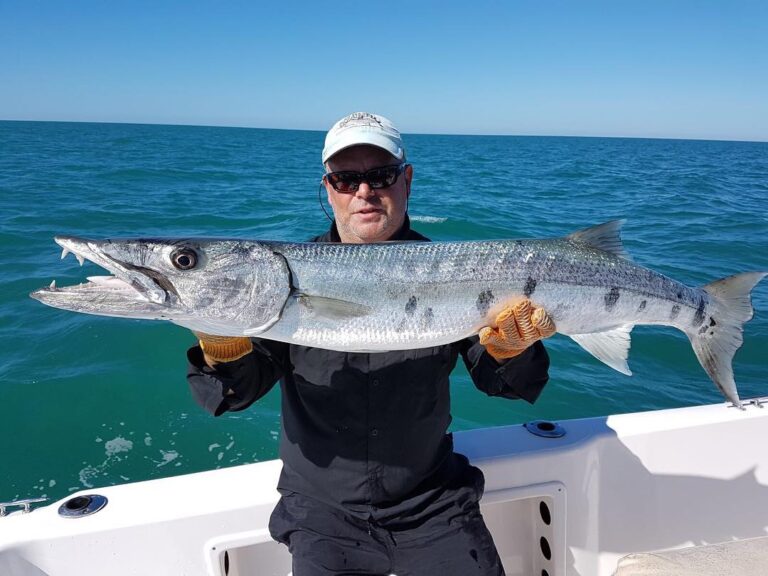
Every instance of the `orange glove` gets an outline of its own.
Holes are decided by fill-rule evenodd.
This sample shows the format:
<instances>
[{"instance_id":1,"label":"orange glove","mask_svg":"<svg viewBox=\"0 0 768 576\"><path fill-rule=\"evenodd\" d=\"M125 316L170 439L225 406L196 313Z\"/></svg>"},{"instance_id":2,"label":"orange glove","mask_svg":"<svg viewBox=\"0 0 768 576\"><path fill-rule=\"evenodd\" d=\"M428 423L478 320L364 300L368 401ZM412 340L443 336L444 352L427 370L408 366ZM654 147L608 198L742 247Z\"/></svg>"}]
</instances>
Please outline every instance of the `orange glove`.
<instances>
[{"instance_id":1,"label":"orange glove","mask_svg":"<svg viewBox=\"0 0 768 576\"><path fill-rule=\"evenodd\" d=\"M517 356L538 340L549 337L556 332L553 320L543 308L533 306L530 300L526 299L513 306L506 308L498 314L495 321L496 327L485 327L479 331L480 342L494 359L499 361Z\"/></svg>"},{"instance_id":2,"label":"orange glove","mask_svg":"<svg viewBox=\"0 0 768 576\"><path fill-rule=\"evenodd\" d=\"M231 337L211 335L192 331L198 339L206 362L210 366L220 362L230 362L241 358L251 352L253 348L250 338L244 337Z\"/></svg>"}]
</instances>

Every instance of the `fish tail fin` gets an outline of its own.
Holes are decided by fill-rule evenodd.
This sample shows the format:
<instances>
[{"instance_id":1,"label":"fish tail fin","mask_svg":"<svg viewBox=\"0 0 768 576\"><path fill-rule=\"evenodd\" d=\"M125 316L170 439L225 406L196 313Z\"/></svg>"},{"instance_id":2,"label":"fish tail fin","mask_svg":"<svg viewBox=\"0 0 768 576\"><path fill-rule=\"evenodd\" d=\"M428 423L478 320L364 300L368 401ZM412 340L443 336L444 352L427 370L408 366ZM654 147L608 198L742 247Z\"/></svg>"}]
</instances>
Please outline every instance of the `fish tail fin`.
<instances>
[{"instance_id":1,"label":"fish tail fin","mask_svg":"<svg viewBox=\"0 0 768 576\"><path fill-rule=\"evenodd\" d=\"M751 289L768 274L767 272L752 272L739 274L718 280L706 285L702 288L709 296L712 304L700 325L687 332L696 356L704 369L725 396L738 407L742 408L733 376L732 362L734 355L743 343L743 325L752 318Z\"/></svg>"}]
</instances>

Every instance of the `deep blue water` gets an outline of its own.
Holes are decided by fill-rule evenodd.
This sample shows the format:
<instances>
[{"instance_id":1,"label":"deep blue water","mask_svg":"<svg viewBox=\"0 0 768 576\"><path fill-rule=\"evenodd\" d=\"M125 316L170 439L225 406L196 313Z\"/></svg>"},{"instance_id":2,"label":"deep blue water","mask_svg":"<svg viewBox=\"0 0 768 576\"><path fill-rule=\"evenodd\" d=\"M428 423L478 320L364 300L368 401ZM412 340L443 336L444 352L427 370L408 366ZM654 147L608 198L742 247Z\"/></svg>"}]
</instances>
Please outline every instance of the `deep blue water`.
<instances>
[{"instance_id":1,"label":"deep blue water","mask_svg":"<svg viewBox=\"0 0 768 576\"><path fill-rule=\"evenodd\" d=\"M71 257L61 262L52 236L213 235L301 241L324 230L329 225L317 202L323 132L200 127L71 123L0 122L0 500L44 495L56 499L81 488L167 476L274 458L279 434L279 396L276 389L247 411L214 419L193 404L185 382L185 350L194 340L188 331L168 324L87 316L51 309L29 299L28 293L56 279L61 286L102 271L90 263L82 271ZM436 240L559 236L609 219L626 218L624 245L637 262L694 286L741 271L768 270L768 143L597 138L405 135L406 145L416 175L409 209L415 228ZM536 405L488 398L475 391L462 366L453 374L453 430L523 422L535 418L563 419L718 402L723 399L698 364L685 335L669 328L636 327L629 362L635 376L626 377L599 363L564 336L547 341L552 358L551 381ZM768 395L768 284L767 280L754 291L755 318L745 327L745 343L734 361L736 379L742 398Z\"/></svg>"}]
</instances>

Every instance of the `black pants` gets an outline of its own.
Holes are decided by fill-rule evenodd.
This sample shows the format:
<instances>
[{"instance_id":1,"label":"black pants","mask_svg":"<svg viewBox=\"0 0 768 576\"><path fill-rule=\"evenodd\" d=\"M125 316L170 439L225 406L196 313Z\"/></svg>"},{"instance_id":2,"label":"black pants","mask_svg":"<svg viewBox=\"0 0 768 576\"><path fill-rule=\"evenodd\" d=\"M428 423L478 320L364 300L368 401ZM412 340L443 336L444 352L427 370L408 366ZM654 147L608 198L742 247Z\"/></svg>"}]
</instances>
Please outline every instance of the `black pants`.
<instances>
[{"instance_id":1,"label":"black pants","mask_svg":"<svg viewBox=\"0 0 768 576\"><path fill-rule=\"evenodd\" d=\"M292 492L283 496L272 514L269 528L274 539L289 546L293 562L293 576L328 576L332 575L359 576L386 576L393 573L399 576L503 576L503 568L490 534L481 515L478 503L479 496L471 486L447 491L431 504L428 514L420 513L417 521L363 519L346 513L339 509Z\"/></svg>"}]
</instances>

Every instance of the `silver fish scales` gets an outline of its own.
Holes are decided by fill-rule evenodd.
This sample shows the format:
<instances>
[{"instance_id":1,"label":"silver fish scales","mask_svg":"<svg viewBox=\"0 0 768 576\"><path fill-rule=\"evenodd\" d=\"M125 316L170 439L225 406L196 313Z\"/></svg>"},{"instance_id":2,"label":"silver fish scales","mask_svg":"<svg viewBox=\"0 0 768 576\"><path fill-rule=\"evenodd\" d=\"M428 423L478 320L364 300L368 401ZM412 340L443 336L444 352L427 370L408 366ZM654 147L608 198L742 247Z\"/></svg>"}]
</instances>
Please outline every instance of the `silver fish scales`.
<instances>
[{"instance_id":1,"label":"silver fish scales","mask_svg":"<svg viewBox=\"0 0 768 576\"><path fill-rule=\"evenodd\" d=\"M732 371L732 358L742 342L742 325L752 317L750 291L766 272L743 273L695 289L631 262L624 252L620 238L621 221L614 221L557 239L450 242L400 242L373 244L288 243L222 239L158 239L90 240L59 236L56 241L67 250L107 268L114 276L90 278L88 283L73 287L48 287L31 295L50 306L91 314L167 320L194 330L230 336L251 336L335 350L372 352L437 346L465 338L492 324L500 309L526 296L550 313L559 332L569 336L600 360L626 374L631 329L637 324L670 325L686 333L702 366L728 399L740 406Z\"/></svg>"}]
</instances>

